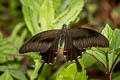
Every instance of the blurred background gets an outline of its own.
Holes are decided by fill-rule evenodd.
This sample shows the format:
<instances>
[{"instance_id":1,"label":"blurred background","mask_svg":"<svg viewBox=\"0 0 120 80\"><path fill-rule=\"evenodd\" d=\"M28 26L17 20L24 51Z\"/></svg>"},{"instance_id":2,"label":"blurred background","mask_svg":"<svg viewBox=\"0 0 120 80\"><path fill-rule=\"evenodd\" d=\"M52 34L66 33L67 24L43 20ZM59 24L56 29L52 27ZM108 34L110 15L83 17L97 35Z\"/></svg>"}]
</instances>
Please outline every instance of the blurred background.
<instances>
[{"instance_id":1,"label":"blurred background","mask_svg":"<svg viewBox=\"0 0 120 80\"><path fill-rule=\"evenodd\" d=\"M84 7L82 11L80 16L80 20L76 24L72 24L71 27L75 27L73 26L80 27L85 27L93 29L99 31L101 31L104 27L106 23L110 25L113 28L111 29L120 28L120 0L84 0L85 2ZM15 48L18 50L21 45L22 41L23 42L31 36L30 32L26 29L26 25L25 24L23 15L22 10L21 4L19 0L0 0L0 31L2 35L2 37L8 39L13 40L11 41L10 42L10 49ZM99 66L101 66L97 63L95 62L88 67L86 67L87 73L87 74L89 77L89 79L95 79L100 78L100 80L104 80L105 78L105 74ZM115 75L120 75L120 62L116 67L114 71L116 74L113 73L113 77L117 76ZM2 61L0 61L0 65L6 64L5 61L8 61L14 58L15 59L16 57L9 58L11 59L6 58ZM12 34L18 31L17 30L20 29L15 27L20 26L21 28L21 30L17 33L17 37L19 38L12 39L14 38L12 37L16 35ZM17 40L20 40L21 38L21 43L18 44L13 42ZM20 60L17 61L18 65L20 63L22 63L18 61ZM17 31L13 31L15 28L16 30ZM11 51L12 54L14 51ZM16 52L18 53L18 51L15 51ZM14 46L11 45L14 44ZM0 73L1 75L2 73L2 72ZM29 62L28 64L30 65ZM23 64L25 64L24 62Z\"/></svg>"}]
</instances>

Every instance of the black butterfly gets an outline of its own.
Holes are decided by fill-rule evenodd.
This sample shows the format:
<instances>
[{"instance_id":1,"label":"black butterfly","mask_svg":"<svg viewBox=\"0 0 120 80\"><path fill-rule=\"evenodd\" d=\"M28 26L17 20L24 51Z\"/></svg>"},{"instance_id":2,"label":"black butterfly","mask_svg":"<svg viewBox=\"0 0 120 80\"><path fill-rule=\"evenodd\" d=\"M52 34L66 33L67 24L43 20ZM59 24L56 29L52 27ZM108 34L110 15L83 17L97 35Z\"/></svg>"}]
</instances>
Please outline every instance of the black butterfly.
<instances>
[{"instance_id":1,"label":"black butterfly","mask_svg":"<svg viewBox=\"0 0 120 80\"><path fill-rule=\"evenodd\" d=\"M63 42L64 43L64 47L62 55L63 55L65 60L68 61L76 60L77 64L78 63L77 58L78 56L82 56L82 52L84 52L86 48L91 47L108 47L109 45L109 43L107 39L101 34L93 30L92 30L85 28L74 28L66 29L65 24L62 29L63 30L58 29L54 30L50 30L42 32L34 36L24 43L22 47L21 47L19 52L21 53L32 52L40 52L40 56L41 54L43 61L44 59L44 63L50 63L54 64L56 62L56 58L59 56L57 50L58 52L58 44L61 46L59 47L63 46Z\"/></svg>"}]
</instances>

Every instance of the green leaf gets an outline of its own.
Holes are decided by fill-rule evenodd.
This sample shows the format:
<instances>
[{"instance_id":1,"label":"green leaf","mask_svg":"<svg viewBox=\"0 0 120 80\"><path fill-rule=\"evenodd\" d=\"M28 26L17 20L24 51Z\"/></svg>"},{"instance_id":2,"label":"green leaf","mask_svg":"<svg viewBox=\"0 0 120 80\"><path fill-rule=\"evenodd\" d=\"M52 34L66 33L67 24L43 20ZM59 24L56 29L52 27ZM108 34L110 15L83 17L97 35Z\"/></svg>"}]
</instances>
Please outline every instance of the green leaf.
<instances>
[{"instance_id":1,"label":"green leaf","mask_svg":"<svg viewBox=\"0 0 120 80\"><path fill-rule=\"evenodd\" d=\"M51 76L51 71L50 73L51 69L49 65L44 65L43 69L40 75L39 76L38 80L49 80Z\"/></svg>"},{"instance_id":2,"label":"green leaf","mask_svg":"<svg viewBox=\"0 0 120 80\"><path fill-rule=\"evenodd\" d=\"M37 78L39 69L41 68L39 67L43 64L40 63L41 61L37 59L33 61L35 61L35 68L31 76L31 78L32 80L36 78Z\"/></svg>"},{"instance_id":3,"label":"green leaf","mask_svg":"<svg viewBox=\"0 0 120 80\"><path fill-rule=\"evenodd\" d=\"M5 71L0 77L0 80L14 80L8 72L9 71Z\"/></svg>"},{"instance_id":4,"label":"green leaf","mask_svg":"<svg viewBox=\"0 0 120 80\"><path fill-rule=\"evenodd\" d=\"M81 62L82 70L82 72L78 72L76 66L76 64L74 63L71 64L60 72L60 73L57 74L56 79L57 80L87 80L86 71L84 70L84 66L82 62L83 61L79 61Z\"/></svg>"},{"instance_id":5,"label":"green leaf","mask_svg":"<svg viewBox=\"0 0 120 80\"><path fill-rule=\"evenodd\" d=\"M55 15L53 5L53 1L51 0L44 0L43 4L41 5L40 12L40 19L41 29L42 31L46 30L51 29L50 26L55 17Z\"/></svg>"},{"instance_id":6,"label":"green leaf","mask_svg":"<svg viewBox=\"0 0 120 80\"><path fill-rule=\"evenodd\" d=\"M22 10L24 14L24 18L27 25L28 29L31 33L33 36L35 33L35 32L32 25L30 17L30 14L28 13L29 9L24 6L22 6Z\"/></svg>"},{"instance_id":7,"label":"green leaf","mask_svg":"<svg viewBox=\"0 0 120 80\"><path fill-rule=\"evenodd\" d=\"M15 69L11 70L13 69L9 70L9 73L14 77L19 80L27 80L27 79L24 73L20 70L13 70Z\"/></svg>"},{"instance_id":8,"label":"green leaf","mask_svg":"<svg viewBox=\"0 0 120 80\"><path fill-rule=\"evenodd\" d=\"M20 31L23 33L19 34L19 36L17 35L18 33L22 28L24 24L22 23L18 23L15 27L11 35L10 36L10 37L3 39L2 37L2 33L0 36L0 63L8 62L7 61L7 60L11 61L15 59L14 58L13 56L18 55L18 50L23 42L25 37L26 37L27 33L27 30L25 29L22 30L24 31Z\"/></svg>"},{"instance_id":9,"label":"green leaf","mask_svg":"<svg viewBox=\"0 0 120 80\"><path fill-rule=\"evenodd\" d=\"M118 54L120 54L120 48L119 48L114 51Z\"/></svg>"},{"instance_id":10,"label":"green leaf","mask_svg":"<svg viewBox=\"0 0 120 80\"><path fill-rule=\"evenodd\" d=\"M24 18L28 28L32 35L36 34L36 33L40 32L39 22L40 12L40 1L32 0L20 0L20 1L22 4L22 9L24 16Z\"/></svg>"},{"instance_id":11,"label":"green leaf","mask_svg":"<svg viewBox=\"0 0 120 80\"><path fill-rule=\"evenodd\" d=\"M39 53L34 53L30 52L32 53L26 53L23 55L28 56L29 56L34 59L35 64L35 68L33 72L32 70L29 75L30 75L30 77L32 80L36 78L38 76L38 72L40 68L41 64L42 66L41 55L40 57Z\"/></svg>"},{"instance_id":12,"label":"green leaf","mask_svg":"<svg viewBox=\"0 0 120 80\"><path fill-rule=\"evenodd\" d=\"M116 52L111 52L113 53L108 53L109 65L109 70L110 70L113 64L113 63L115 60L117 56L115 53ZM116 64L115 63L115 65L116 65Z\"/></svg>"},{"instance_id":13,"label":"green leaf","mask_svg":"<svg viewBox=\"0 0 120 80\"><path fill-rule=\"evenodd\" d=\"M10 44L8 44L6 40L1 38L0 41L0 63L2 63L6 62L6 59L13 60L13 57L7 55L14 54L16 52L15 49L12 48ZM12 53L11 54L11 52L12 52Z\"/></svg>"},{"instance_id":14,"label":"green leaf","mask_svg":"<svg viewBox=\"0 0 120 80\"><path fill-rule=\"evenodd\" d=\"M120 76L115 77L117 78L111 79L114 80L120 80Z\"/></svg>"},{"instance_id":15,"label":"green leaf","mask_svg":"<svg viewBox=\"0 0 120 80\"><path fill-rule=\"evenodd\" d=\"M0 67L0 71L3 72L4 72L9 68L5 65L1 65Z\"/></svg>"},{"instance_id":16,"label":"green leaf","mask_svg":"<svg viewBox=\"0 0 120 80\"><path fill-rule=\"evenodd\" d=\"M82 57L82 62L83 60L84 65L86 68L91 66L97 62L93 57L84 53Z\"/></svg>"},{"instance_id":17,"label":"green leaf","mask_svg":"<svg viewBox=\"0 0 120 80\"><path fill-rule=\"evenodd\" d=\"M120 36L119 38L120 34L120 29L115 29L114 32L114 38L113 45L112 49L114 50L120 48Z\"/></svg>"},{"instance_id":18,"label":"green leaf","mask_svg":"<svg viewBox=\"0 0 120 80\"><path fill-rule=\"evenodd\" d=\"M3 36L1 32L0 33L0 41L3 37Z\"/></svg>"},{"instance_id":19,"label":"green leaf","mask_svg":"<svg viewBox=\"0 0 120 80\"><path fill-rule=\"evenodd\" d=\"M15 27L15 29L13 30L11 35L9 39L10 39L12 42L13 38L15 38L20 29L23 27L24 23L18 23Z\"/></svg>"},{"instance_id":20,"label":"green leaf","mask_svg":"<svg viewBox=\"0 0 120 80\"><path fill-rule=\"evenodd\" d=\"M114 31L110 28L108 24L107 24L104 29L103 28L102 34L106 36L106 37L109 41L110 45L110 48L114 50L115 49L119 48L120 44L120 38L117 36L120 36L120 30L116 29ZM110 70L113 63L117 55L116 55L114 51L111 53L110 50L108 55L109 61L109 70Z\"/></svg>"},{"instance_id":21,"label":"green leaf","mask_svg":"<svg viewBox=\"0 0 120 80\"><path fill-rule=\"evenodd\" d=\"M71 0L53 0L53 3L55 11L55 17L56 17L66 9Z\"/></svg>"},{"instance_id":22,"label":"green leaf","mask_svg":"<svg viewBox=\"0 0 120 80\"><path fill-rule=\"evenodd\" d=\"M2 63L6 62L6 56L5 55L0 53L0 63Z\"/></svg>"},{"instance_id":23,"label":"green leaf","mask_svg":"<svg viewBox=\"0 0 120 80\"><path fill-rule=\"evenodd\" d=\"M106 68L108 67L106 61L106 55L108 55L108 59L109 63L108 61L109 66L109 70L110 70L112 66L114 61L116 60L114 59L118 56L115 54L116 52L112 50L112 47L115 45L118 47L118 44L117 46L115 42L113 42L115 41L113 40L118 41L114 39L117 38L114 36L118 36L119 35L119 31L118 30L114 31L110 28L108 24L107 24L103 30L102 33L109 41L110 45L110 49L108 50L104 48L105 49L98 48L100 49L96 48L91 48L91 50L88 50L88 53L96 57L98 60L102 62L102 64L104 64ZM118 43L119 45L119 40Z\"/></svg>"},{"instance_id":24,"label":"green leaf","mask_svg":"<svg viewBox=\"0 0 120 80\"><path fill-rule=\"evenodd\" d=\"M91 48L91 49L86 51L88 54L93 55L93 58L94 56L106 66L106 59L105 54L100 52L97 48Z\"/></svg>"},{"instance_id":25,"label":"green leaf","mask_svg":"<svg viewBox=\"0 0 120 80\"><path fill-rule=\"evenodd\" d=\"M58 17L54 20L53 25L54 26L58 27L56 28L61 28L62 25L65 24L69 25L71 22L76 22L74 21L78 20L78 16L79 16L82 9L84 3L83 0L71 0L71 1L68 6L66 10L64 12L60 13Z\"/></svg>"},{"instance_id":26,"label":"green leaf","mask_svg":"<svg viewBox=\"0 0 120 80\"><path fill-rule=\"evenodd\" d=\"M110 44L110 49L113 45L113 39L114 39L113 35L113 31L109 25L107 23L105 27L102 31L102 34L108 39Z\"/></svg>"}]
</instances>

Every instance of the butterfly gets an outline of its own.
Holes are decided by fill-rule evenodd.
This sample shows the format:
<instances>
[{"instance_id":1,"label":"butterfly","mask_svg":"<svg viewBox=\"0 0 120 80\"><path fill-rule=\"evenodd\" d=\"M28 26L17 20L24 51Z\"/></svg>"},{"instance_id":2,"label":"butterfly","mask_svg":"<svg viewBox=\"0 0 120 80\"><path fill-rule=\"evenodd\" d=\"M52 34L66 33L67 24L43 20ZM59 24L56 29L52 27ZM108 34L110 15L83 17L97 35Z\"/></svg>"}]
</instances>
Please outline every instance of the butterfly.
<instances>
[{"instance_id":1,"label":"butterfly","mask_svg":"<svg viewBox=\"0 0 120 80\"><path fill-rule=\"evenodd\" d=\"M61 56L62 56L62 58L66 61L71 61L75 60L78 65L79 61L78 63L77 58L82 56L82 52L83 52L87 49L85 48L96 47L108 47L109 45L109 43L107 39L103 35L96 31L90 29L84 28L68 28L67 30L65 23L62 28L63 29L60 29L50 30L39 33L32 37L23 44L19 51L20 53L35 52L39 52L42 57L42 59L44 62L45 63L55 64L56 63L58 58ZM59 50L63 50L62 51L59 56ZM80 66L79 64L78 66Z\"/></svg>"}]
</instances>

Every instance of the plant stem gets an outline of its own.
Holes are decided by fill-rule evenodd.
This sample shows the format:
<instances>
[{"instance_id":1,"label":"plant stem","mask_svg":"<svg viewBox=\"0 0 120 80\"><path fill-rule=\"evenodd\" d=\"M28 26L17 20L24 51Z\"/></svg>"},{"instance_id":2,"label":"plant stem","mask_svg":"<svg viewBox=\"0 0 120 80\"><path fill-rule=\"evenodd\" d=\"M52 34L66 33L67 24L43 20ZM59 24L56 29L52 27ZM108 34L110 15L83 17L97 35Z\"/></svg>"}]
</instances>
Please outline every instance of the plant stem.
<instances>
[{"instance_id":1,"label":"plant stem","mask_svg":"<svg viewBox=\"0 0 120 80\"><path fill-rule=\"evenodd\" d=\"M108 53L105 53L106 59L107 70L107 74L109 71L109 64Z\"/></svg>"},{"instance_id":2,"label":"plant stem","mask_svg":"<svg viewBox=\"0 0 120 80\"><path fill-rule=\"evenodd\" d=\"M112 73L108 72L107 72L106 76L107 74L107 80L111 80L111 77Z\"/></svg>"},{"instance_id":3,"label":"plant stem","mask_svg":"<svg viewBox=\"0 0 120 80\"><path fill-rule=\"evenodd\" d=\"M106 74L107 80L111 80L111 79L112 72L109 71L109 62L108 53L105 53L106 59L107 69Z\"/></svg>"}]
</instances>

